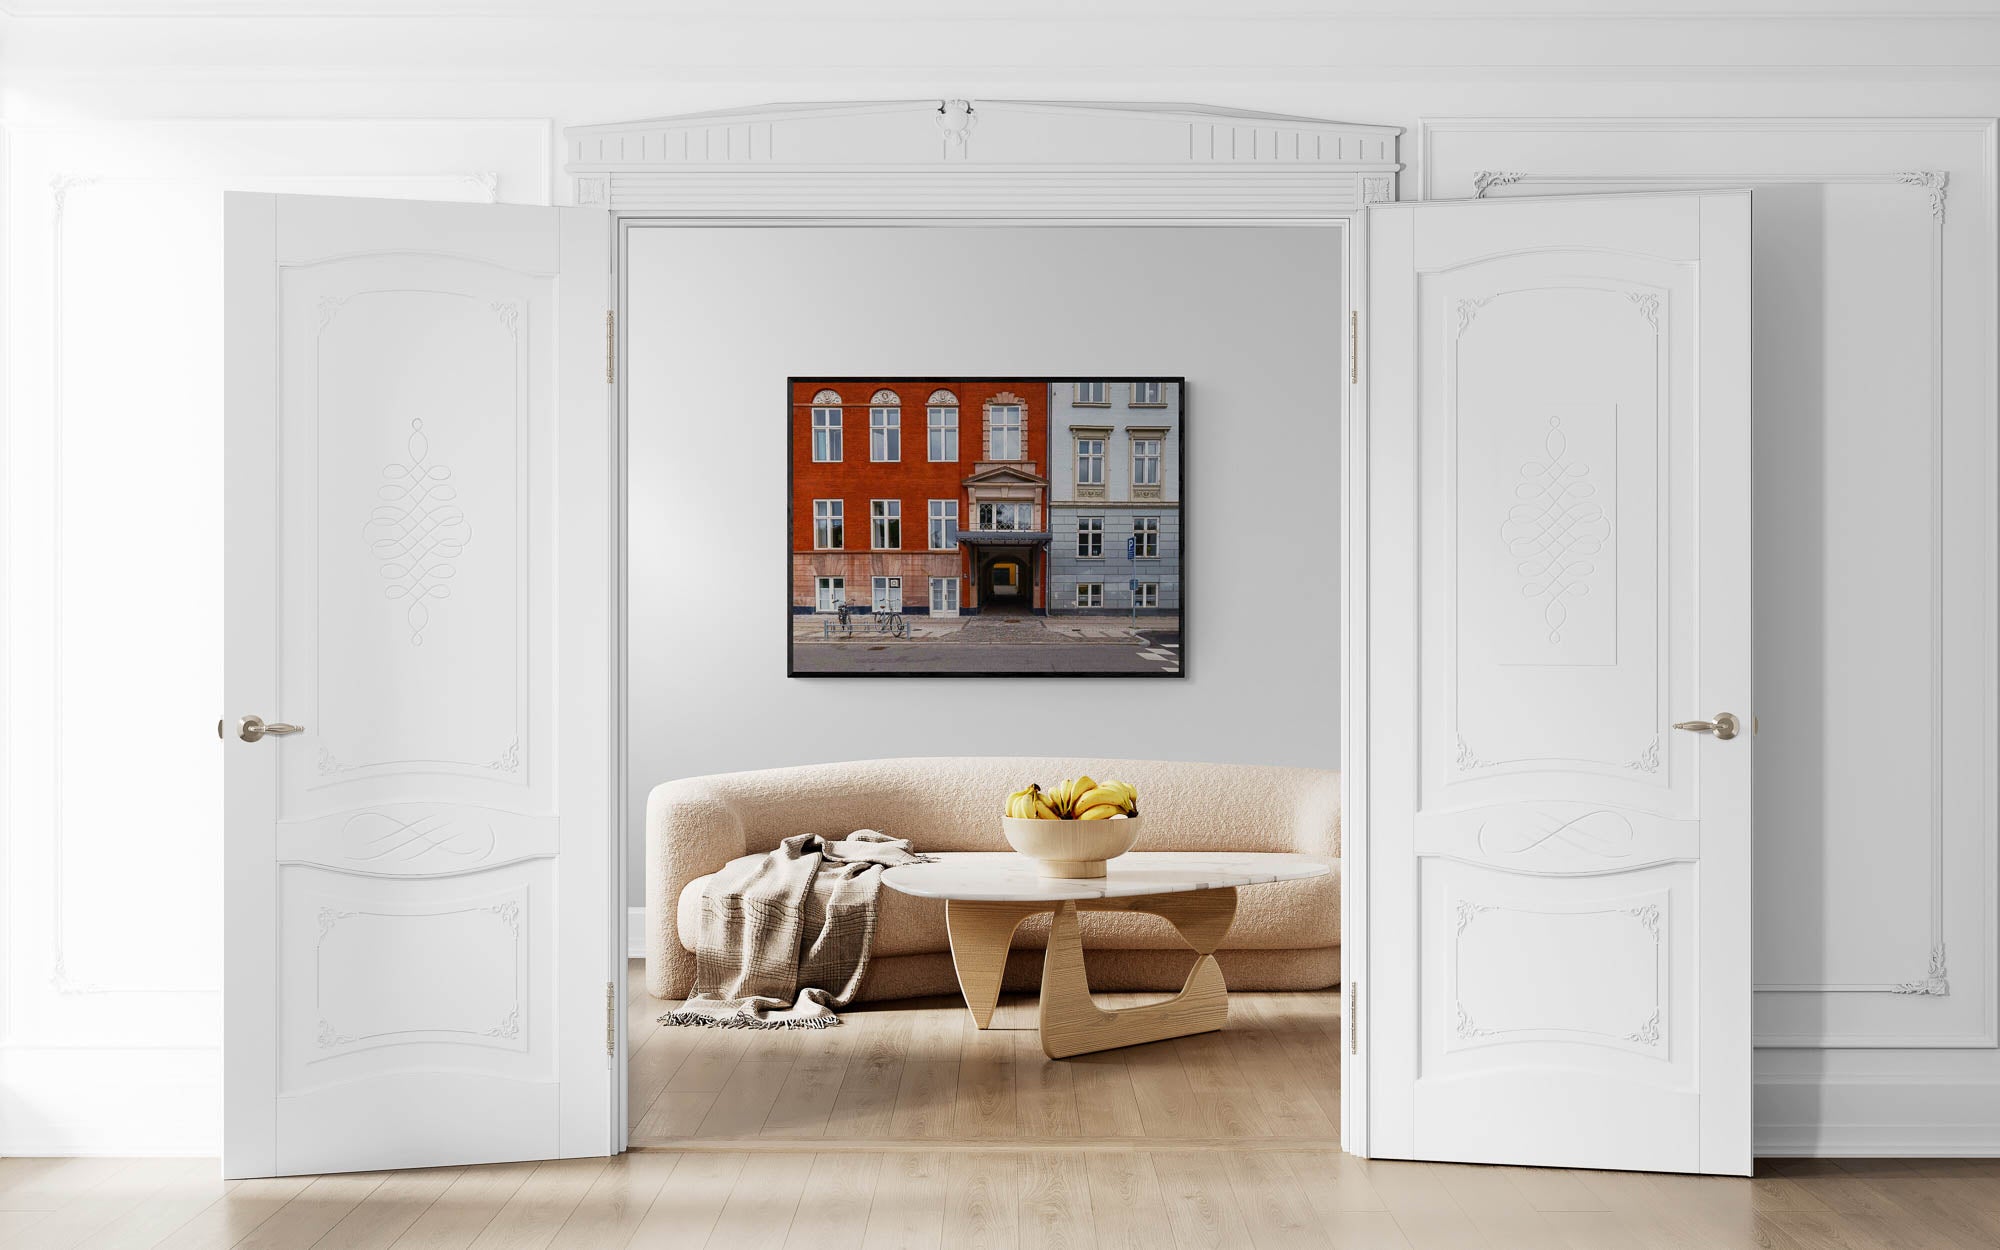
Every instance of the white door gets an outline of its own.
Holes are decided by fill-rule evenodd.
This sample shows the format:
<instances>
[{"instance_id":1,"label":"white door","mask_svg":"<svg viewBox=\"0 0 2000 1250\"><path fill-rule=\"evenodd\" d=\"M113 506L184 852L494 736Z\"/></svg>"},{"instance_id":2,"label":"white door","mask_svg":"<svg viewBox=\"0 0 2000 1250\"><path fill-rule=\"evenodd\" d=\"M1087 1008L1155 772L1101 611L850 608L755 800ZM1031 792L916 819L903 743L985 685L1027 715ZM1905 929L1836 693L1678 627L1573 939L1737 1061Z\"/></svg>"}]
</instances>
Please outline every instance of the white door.
<instances>
[{"instance_id":1,"label":"white door","mask_svg":"<svg viewBox=\"0 0 2000 1250\"><path fill-rule=\"evenodd\" d=\"M622 980L614 924L612 709L614 442L604 334L610 248L602 211L234 194L226 207L225 1174L240 1177L615 1153L607 997ZM249 742L240 721L254 715L275 726Z\"/></svg>"},{"instance_id":2,"label":"white door","mask_svg":"<svg viewBox=\"0 0 2000 1250\"><path fill-rule=\"evenodd\" d=\"M844 603L844 577L819 577L817 581L817 596L816 611L823 613L831 613L837 611Z\"/></svg>"},{"instance_id":3,"label":"white door","mask_svg":"<svg viewBox=\"0 0 2000 1250\"><path fill-rule=\"evenodd\" d=\"M1366 925L1356 1045L1366 1072L1367 1153L1381 1157L1746 1174L1751 1164L1751 465L1747 192L1402 204L1370 211L1365 776L1351 826L1365 832ZM1733 738L1675 724L1738 717Z\"/></svg>"}]
</instances>

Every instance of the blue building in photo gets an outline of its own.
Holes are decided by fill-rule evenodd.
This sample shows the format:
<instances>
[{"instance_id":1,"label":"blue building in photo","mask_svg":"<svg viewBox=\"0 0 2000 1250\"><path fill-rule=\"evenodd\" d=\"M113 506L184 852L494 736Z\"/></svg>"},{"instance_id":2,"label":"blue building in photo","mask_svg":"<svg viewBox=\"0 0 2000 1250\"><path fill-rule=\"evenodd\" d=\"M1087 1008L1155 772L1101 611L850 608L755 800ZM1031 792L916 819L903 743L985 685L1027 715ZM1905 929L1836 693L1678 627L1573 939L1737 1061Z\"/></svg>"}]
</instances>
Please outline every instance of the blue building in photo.
<instances>
[{"instance_id":1,"label":"blue building in photo","mask_svg":"<svg viewBox=\"0 0 2000 1250\"><path fill-rule=\"evenodd\" d=\"M1048 609L1052 615L1090 613L1149 616L1177 616L1181 607L1181 476L1182 386L1178 381L1057 381L1049 384L1050 574Z\"/></svg>"}]
</instances>

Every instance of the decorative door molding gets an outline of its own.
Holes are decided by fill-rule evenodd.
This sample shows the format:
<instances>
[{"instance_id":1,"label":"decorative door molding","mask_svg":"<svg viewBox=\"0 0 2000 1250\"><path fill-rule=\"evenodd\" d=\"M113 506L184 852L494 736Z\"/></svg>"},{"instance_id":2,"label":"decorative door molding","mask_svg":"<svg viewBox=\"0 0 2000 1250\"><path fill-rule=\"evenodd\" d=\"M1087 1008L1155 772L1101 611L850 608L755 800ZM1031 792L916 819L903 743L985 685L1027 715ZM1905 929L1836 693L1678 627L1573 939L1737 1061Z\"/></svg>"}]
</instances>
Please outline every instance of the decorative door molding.
<instances>
[{"instance_id":1,"label":"decorative door molding","mask_svg":"<svg viewBox=\"0 0 2000 1250\"><path fill-rule=\"evenodd\" d=\"M1187 219L1318 217L1396 198L1398 128L1204 106L932 98L919 100L789 104L567 128L564 139L577 204L682 217L748 216L832 218L989 217L1027 220L1104 217Z\"/></svg>"}]
</instances>

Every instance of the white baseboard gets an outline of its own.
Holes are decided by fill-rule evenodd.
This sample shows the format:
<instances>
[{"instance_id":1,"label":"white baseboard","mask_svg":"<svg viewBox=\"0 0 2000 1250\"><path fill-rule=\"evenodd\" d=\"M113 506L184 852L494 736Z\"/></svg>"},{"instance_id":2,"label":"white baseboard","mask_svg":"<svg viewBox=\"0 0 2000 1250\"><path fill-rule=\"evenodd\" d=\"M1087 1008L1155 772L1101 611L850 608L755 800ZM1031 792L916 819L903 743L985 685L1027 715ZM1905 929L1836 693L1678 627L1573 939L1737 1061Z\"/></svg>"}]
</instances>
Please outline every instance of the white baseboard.
<instances>
[{"instance_id":1,"label":"white baseboard","mask_svg":"<svg viewBox=\"0 0 2000 1250\"><path fill-rule=\"evenodd\" d=\"M211 1156L220 1154L222 1101L220 1048L147 1048L11 1046L0 1050L0 1156Z\"/></svg>"},{"instance_id":2,"label":"white baseboard","mask_svg":"<svg viewBox=\"0 0 2000 1250\"><path fill-rule=\"evenodd\" d=\"M1760 1074L1755 1089L1754 1153L1774 1157L2000 1157L2000 1083L1980 1073L1918 1072L1894 1073ZM1952 1063L1951 1052L1930 1052L1941 1068ZM1976 1056L1991 1060L1991 1051Z\"/></svg>"},{"instance_id":3,"label":"white baseboard","mask_svg":"<svg viewBox=\"0 0 2000 1250\"><path fill-rule=\"evenodd\" d=\"M646 953L645 912L644 907L629 907L628 912L628 959L643 959Z\"/></svg>"}]
</instances>

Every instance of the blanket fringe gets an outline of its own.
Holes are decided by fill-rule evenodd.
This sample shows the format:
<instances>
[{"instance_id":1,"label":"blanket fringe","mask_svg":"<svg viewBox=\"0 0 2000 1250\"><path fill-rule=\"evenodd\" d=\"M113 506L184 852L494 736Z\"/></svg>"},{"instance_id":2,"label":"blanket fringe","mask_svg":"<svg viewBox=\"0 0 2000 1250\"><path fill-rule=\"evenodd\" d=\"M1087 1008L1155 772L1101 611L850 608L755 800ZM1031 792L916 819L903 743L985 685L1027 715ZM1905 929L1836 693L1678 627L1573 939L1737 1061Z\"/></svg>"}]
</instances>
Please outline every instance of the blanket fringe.
<instances>
[{"instance_id":1,"label":"blanket fringe","mask_svg":"<svg viewBox=\"0 0 2000 1250\"><path fill-rule=\"evenodd\" d=\"M738 1013L720 1017L697 1011L676 1010L662 1015L657 1022L663 1025L706 1027L732 1029L824 1029L838 1026L843 1022L837 1017L804 1018L761 1020Z\"/></svg>"}]
</instances>

